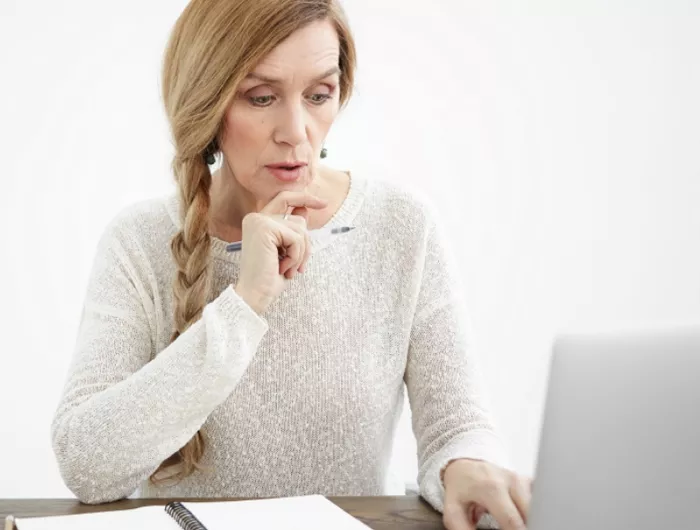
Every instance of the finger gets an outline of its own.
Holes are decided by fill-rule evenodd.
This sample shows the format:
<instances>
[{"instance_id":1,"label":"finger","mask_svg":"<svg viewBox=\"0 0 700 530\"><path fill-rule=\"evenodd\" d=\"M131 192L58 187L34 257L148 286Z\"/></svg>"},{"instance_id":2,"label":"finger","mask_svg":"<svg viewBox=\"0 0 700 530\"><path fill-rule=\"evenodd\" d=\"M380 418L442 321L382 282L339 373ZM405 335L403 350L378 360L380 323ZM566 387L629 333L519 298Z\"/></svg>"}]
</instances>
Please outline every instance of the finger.
<instances>
[{"instance_id":1,"label":"finger","mask_svg":"<svg viewBox=\"0 0 700 530\"><path fill-rule=\"evenodd\" d=\"M261 213L272 214L282 214L287 213L291 209L302 207L307 208L321 209L329 205L326 200L305 192L283 191L276 195L266 206L262 208Z\"/></svg>"},{"instance_id":2,"label":"finger","mask_svg":"<svg viewBox=\"0 0 700 530\"><path fill-rule=\"evenodd\" d=\"M301 235L297 235L297 239L295 244L286 250L286 255L285 260L288 260L288 267L284 274L287 279L291 279L294 277L303 258L304 252L304 237Z\"/></svg>"},{"instance_id":3,"label":"finger","mask_svg":"<svg viewBox=\"0 0 700 530\"><path fill-rule=\"evenodd\" d=\"M504 490L500 490L497 494L486 498L484 503L487 510L496 521L502 530L526 530L525 523L509 494Z\"/></svg>"},{"instance_id":4,"label":"finger","mask_svg":"<svg viewBox=\"0 0 700 530\"><path fill-rule=\"evenodd\" d=\"M292 268L296 269L304 251L304 238L298 226L294 224L287 224L274 222L274 231L277 241L277 247L283 249L284 258L280 262L280 274L286 274Z\"/></svg>"},{"instance_id":5,"label":"finger","mask_svg":"<svg viewBox=\"0 0 700 530\"><path fill-rule=\"evenodd\" d=\"M291 214L303 217L307 222L308 220L308 208L306 207L296 207L292 210Z\"/></svg>"},{"instance_id":6,"label":"finger","mask_svg":"<svg viewBox=\"0 0 700 530\"><path fill-rule=\"evenodd\" d=\"M477 504L473 504L470 508L470 513L469 511L470 519L474 523L475 527L486 512L487 513L485 508Z\"/></svg>"},{"instance_id":7,"label":"finger","mask_svg":"<svg viewBox=\"0 0 700 530\"><path fill-rule=\"evenodd\" d=\"M286 279L292 279L297 269L299 260L302 254L301 243L302 237L298 236L299 240L299 244L294 244L286 248L283 258L280 262L280 274L284 275Z\"/></svg>"},{"instance_id":8,"label":"finger","mask_svg":"<svg viewBox=\"0 0 700 530\"><path fill-rule=\"evenodd\" d=\"M305 250L306 250L304 258L297 272L303 273L306 269L306 265L311 255L311 244L310 237L308 231L304 233L305 239Z\"/></svg>"},{"instance_id":9,"label":"finger","mask_svg":"<svg viewBox=\"0 0 700 530\"><path fill-rule=\"evenodd\" d=\"M283 221L287 227L297 232L302 239L300 247L299 260L298 262L290 260L289 263L289 267L285 272L288 279L292 279L297 272L303 272L302 267L307 259L310 252L310 239L309 237L305 217L293 215ZM286 272L291 270L291 272Z\"/></svg>"},{"instance_id":10,"label":"finger","mask_svg":"<svg viewBox=\"0 0 700 530\"><path fill-rule=\"evenodd\" d=\"M467 513L467 512L461 503L456 501L449 503L445 502L443 513L443 523L447 530L476 530L476 525L471 522Z\"/></svg>"},{"instance_id":11,"label":"finger","mask_svg":"<svg viewBox=\"0 0 700 530\"><path fill-rule=\"evenodd\" d=\"M280 221L290 225L295 225L292 227L300 227L304 230L307 230L307 218L301 215L293 214L289 214L285 219L283 215L279 217Z\"/></svg>"},{"instance_id":12,"label":"finger","mask_svg":"<svg viewBox=\"0 0 700 530\"><path fill-rule=\"evenodd\" d=\"M308 235L308 233L305 229L302 235L302 239L300 257L298 264L296 264L294 271L294 276L301 270L305 263L308 258L308 254L310 250L310 241Z\"/></svg>"},{"instance_id":13,"label":"finger","mask_svg":"<svg viewBox=\"0 0 700 530\"><path fill-rule=\"evenodd\" d=\"M530 503L531 501L531 488L530 481L524 478L519 477L514 480L510 490L510 495L524 522L527 523Z\"/></svg>"}]
</instances>

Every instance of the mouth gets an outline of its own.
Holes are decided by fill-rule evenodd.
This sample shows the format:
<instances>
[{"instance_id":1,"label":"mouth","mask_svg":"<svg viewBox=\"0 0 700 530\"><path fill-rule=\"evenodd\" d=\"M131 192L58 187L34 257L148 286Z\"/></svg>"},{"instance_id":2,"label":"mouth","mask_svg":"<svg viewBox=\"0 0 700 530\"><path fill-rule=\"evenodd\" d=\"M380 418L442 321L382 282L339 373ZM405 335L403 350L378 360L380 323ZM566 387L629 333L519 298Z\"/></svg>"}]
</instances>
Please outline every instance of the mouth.
<instances>
[{"instance_id":1,"label":"mouth","mask_svg":"<svg viewBox=\"0 0 700 530\"><path fill-rule=\"evenodd\" d=\"M281 169L292 170L300 167L304 167L307 165L305 162L295 161L285 162L270 164L265 167L272 168L277 168Z\"/></svg>"},{"instance_id":2,"label":"mouth","mask_svg":"<svg viewBox=\"0 0 700 530\"><path fill-rule=\"evenodd\" d=\"M299 179L305 172L307 164L302 162L288 162L282 163L272 164L265 166L278 180L285 182L293 182Z\"/></svg>"}]
</instances>

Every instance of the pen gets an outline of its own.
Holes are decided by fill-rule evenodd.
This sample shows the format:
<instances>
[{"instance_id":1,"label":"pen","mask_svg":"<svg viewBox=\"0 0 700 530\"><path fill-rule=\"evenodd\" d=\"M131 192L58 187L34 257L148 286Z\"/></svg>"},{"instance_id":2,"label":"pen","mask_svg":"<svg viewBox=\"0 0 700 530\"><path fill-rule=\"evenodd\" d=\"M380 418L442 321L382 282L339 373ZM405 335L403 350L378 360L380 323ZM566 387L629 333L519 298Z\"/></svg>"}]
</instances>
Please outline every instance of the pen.
<instances>
[{"instance_id":1,"label":"pen","mask_svg":"<svg viewBox=\"0 0 700 530\"><path fill-rule=\"evenodd\" d=\"M311 230L309 234L320 235L335 235L349 232L355 228L354 226L340 226L342 227L320 228L322 229ZM226 250L229 252L239 251L242 247L242 242L241 241L237 242L231 243L226 246ZM282 258L283 256L279 256Z\"/></svg>"}]
</instances>

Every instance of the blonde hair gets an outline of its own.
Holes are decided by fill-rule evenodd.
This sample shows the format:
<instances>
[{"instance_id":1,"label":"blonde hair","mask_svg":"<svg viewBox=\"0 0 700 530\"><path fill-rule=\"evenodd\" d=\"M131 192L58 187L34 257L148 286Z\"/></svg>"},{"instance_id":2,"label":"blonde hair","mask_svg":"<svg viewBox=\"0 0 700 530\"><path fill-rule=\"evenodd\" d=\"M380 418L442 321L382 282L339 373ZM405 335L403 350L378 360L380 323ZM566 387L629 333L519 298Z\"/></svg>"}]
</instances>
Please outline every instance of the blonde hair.
<instances>
[{"instance_id":1,"label":"blonde hair","mask_svg":"<svg viewBox=\"0 0 700 530\"><path fill-rule=\"evenodd\" d=\"M336 28L340 44L340 106L344 106L351 95L355 68L355 47L345 14L337 0L192 0L176 21L169 38L162 65L162 84L163 98L176 152L172 162L172 169L180 195L182 228L171 240L171 251L178 269L173 282L174 306L174 327L171 342L199 319L211 293L210 252L211 237L208 233L211 177L205 156L218 148L226 110L240 83L259 61L295 31L315 21L330 20ZM201 429L177 452L164 461L149 479L155 483L157 473L180 463L179 470L167 478L183 479L202 467L200 461L206 448Z\"/></svg>"}]
</instances>

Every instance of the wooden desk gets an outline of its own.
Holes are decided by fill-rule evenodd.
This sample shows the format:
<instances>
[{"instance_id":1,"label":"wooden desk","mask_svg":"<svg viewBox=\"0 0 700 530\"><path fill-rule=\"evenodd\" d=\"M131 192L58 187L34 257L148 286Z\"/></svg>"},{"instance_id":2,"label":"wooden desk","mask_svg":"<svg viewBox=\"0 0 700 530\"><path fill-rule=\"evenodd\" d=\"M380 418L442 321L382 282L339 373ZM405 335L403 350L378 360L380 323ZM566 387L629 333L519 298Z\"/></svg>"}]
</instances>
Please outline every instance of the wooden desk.
<instances>
[{"instance_id":1,"label":"wooden desk","mask_svg":"<svg viewBox=\"0 0 700 530\"><path fill-rule=\"evenodd\" d=\"M375 530L444 530L441 514L437 513L419 496L385 496L383 497L328 497L331 501ZM163 505L172 500L193 501L218 501L235 500L237 499L144 499L124 500L112 503L97 505L87 505L73 499L30 499L0 500L0 529L3 529L6 514L21 517L65 515L134 508L151 505Z\"/></svg>"}]
</instances>

